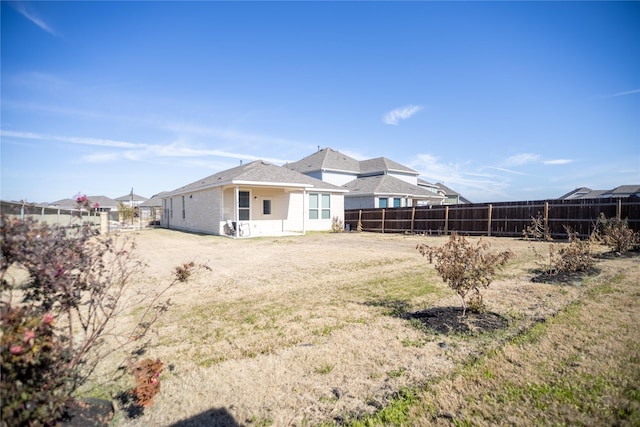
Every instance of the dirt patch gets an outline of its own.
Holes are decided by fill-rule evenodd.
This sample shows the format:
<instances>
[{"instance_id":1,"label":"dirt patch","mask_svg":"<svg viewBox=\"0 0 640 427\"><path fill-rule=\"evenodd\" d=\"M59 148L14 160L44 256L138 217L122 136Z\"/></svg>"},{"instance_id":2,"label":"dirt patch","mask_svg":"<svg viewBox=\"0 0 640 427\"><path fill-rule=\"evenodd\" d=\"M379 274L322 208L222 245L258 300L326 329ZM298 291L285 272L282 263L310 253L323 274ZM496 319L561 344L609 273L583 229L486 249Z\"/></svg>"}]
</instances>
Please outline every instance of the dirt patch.
<instances>
[{"instance_id":1,"label":"dirt patch","mask_svg":"<svg viewBox=\"0 0 640 427\"><path fill-rule=\"evenodd\" d=\"M437 307L410 314L409 318L419 320L426 330L434 333L443 335L460 334L479 334L496 331L506 328L509 323L507 319L496 313L486 312L480 313L469 311L463 316L463 309L459 307Z\"/></svg>"}]
</instances>

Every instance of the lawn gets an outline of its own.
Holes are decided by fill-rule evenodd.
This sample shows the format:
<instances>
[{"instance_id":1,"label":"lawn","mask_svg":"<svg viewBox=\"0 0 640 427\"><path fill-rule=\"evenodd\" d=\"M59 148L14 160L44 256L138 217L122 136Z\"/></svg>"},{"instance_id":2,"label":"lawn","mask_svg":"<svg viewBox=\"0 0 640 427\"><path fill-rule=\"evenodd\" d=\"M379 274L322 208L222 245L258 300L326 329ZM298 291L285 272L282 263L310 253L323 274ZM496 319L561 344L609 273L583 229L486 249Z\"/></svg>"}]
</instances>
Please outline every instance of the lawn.
<instances>
[{"instance_id":1,"label":"lawn","mask_svg":"<svg viewBox=\"0 0 640 427\"><path fill-rule=\"evenodd\" d=\"M166 367L160 378L162 387L154 403L140 418L128 419L121 413L116 414L113 425L230 425L267 426L338 424L371 425L594 424L589 420L617 420L621 423L637 424L640 381L638 315L640 265L638 257L601 257L594 274L565 283L532 282L537 267L533 247L544 253L547 243L501 238L488 238L494 251L510 249L517 254L483 294L489 311L460 318L459 299L440 279L433 268L415 249L417 243L445 244L447 237L354 233L310 234L306 236L237 240L157 229L135 233L138 255L148 264L144 275L135 281L139 289L157 288L168 281L174 266L191 260L210 266L170 290L171 305L153 331L146 357L160 358ZM109 371L122 362L114 357L98 370L98 377L84 392L103 398L133 385L127 376L109 385ZM117 319L124 328L135 316Z\"/></svg>"}]
</instances>

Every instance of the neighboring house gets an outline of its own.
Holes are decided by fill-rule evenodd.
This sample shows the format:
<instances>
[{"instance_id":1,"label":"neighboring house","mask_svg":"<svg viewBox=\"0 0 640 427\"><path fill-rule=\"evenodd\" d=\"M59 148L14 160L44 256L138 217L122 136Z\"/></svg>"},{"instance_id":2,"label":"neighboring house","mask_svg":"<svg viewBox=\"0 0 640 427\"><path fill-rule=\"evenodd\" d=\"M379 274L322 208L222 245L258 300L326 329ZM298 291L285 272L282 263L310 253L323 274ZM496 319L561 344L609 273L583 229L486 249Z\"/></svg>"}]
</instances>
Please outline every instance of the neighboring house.
<instances>
[{"instance_id":1,"label":"neighboring house","mask_svg":"<svg viewBox=\"0 0 640 427\"><path fill-rule=\"evenodd\" d=\"M164 192L154 196L138 205L140 212L140 217L142 221L148 221L150 225L160 225L160 222L162 214L162 198L165 193Z\"/></svg>"},{"instance_id":2,"label":"neighboring house","mask_svg":"<svg viewBox=\"0 0 640 427\"><path fill-rule=\"evenodd\" d=\"M610 190L595 190L585 187L578 188L563 195L559 199L567 200L580 199L607 198L629 197L631 196L640 197L640 185L622 185Z\"/></svg>"},{"instance_id":3,"label":"neighboring house","mask_svg":"<svg viewBox=\"0 0 640 427\"><path fill-rule=\"evenodd\" d=\"M350 191L345 195L345 209L400 207L428 205L439 205L444 202L445 196L436 192L433 188L429 188L426 182L418 179L419 173L392 160L382 157L367 160L359 161L330 148L325 148L299 161L287 164L285 167L332 184L340 186ZM425 184L419 186L419 181Z\"/></svg>"},{"instance_id":4,"label":"neighboring house","mask_svg":"<svg viewBox=\"0 0 640 427\"><path fill-rule=\"evenodd\" d=\"M169 192L162 194L162 214L161 225L167 228L218 235L247 236L272 236L319 231L331 230L333 218L337 217L340 221L344 221L344 194L347 190L286 168L260 160L220 172Z\"/></svg>"},{"instance_id":5,"label":"neighboring house","mask_svg":"<svg viewBox=\"0 0 640 427\"><path fill-rule=\"evenodd\" d=\"M441 183L432 184L436 187L438 193L444 196L446 200L442 203L445 205L470 204L471 202L467 199L455 191Z\"/></svg>"},{"instance_id":6,"label":"neighboring house","mask_svg":"<svg viewBox=\"0 0 640 427\"><path fill-rule=\"evenodd\" d=\"M87 196L88 201L90 206L93 207L97 203L99 207L95 211L102 212L106 212L117 211L118 206L118 202L108 197L104 196ZM48 204L49 207L54 207L62 209L78 209L78 202L74 199L62 199Z\"/></svg>"},{"instance_id":7,"label":"neighboring house","mask_svg":"<svg viewBox=\"0 0 640 427\"><path fill-rule=\"evenodd\" d=\"M115 198L115 202L120 202L129 207L137 207L150 199L146 199L148 198L133 193L133 188L130 194Z\"/></svg>"}]
</instances>

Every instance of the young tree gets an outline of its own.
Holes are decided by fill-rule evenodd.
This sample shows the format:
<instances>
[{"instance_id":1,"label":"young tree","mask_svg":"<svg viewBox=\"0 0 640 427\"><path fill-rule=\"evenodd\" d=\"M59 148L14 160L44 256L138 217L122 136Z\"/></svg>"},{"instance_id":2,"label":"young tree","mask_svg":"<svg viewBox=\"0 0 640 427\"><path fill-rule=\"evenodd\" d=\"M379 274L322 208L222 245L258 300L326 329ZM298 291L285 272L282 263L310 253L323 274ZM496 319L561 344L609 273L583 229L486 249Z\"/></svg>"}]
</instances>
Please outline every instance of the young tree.
<instances>
[{"instance_id":1,"label":"young tree","mask_svg":"<svg viewBox=\"0 0 640 427\"><path fill-rule=\"evenodd\" d=\"M469 243L463 236L453 233L446 244L441 247L431 247L423 243L417 245L416 248L423 256L428 258L431 264L435 259L435 269L449 287L455 291L460 299L463 307L463 316L465 316L467 307L465 300L468 294L472 293L470 300L471 307L477 310L482 310L484 306L480 292L481 288L487 288L492 281L497 270L506 264L513 254L510 250L498 253L489 253L490 244L480 239L476 245Z\"/></svg>"},{"instance_id":2,"label":"young tree","mask_svg":"<svg viewBox=\"0 0 640 427\"><path fill-rule=\"evenodd\" d=\"M143 339L159 316L168 308L168 301L160 301L164 292L179 281L185 281L195 266L194 262L177 268L174 279L163 288L148 292L134 291L131 285L145 265L135 255L135 241L107 236L98 236L87 225L68 228L46 225L30 219L21 220L2 217L0 222L1 252L2 256L0 266L2 330L0 353L0 389L3 406L2 425L46 425L53 424L80 385L86 382L101 361L114 352L139 349ZM132 330L120 331L114 321L133 307L143 309ZM19 283L11 279L10 268L23 271L27 278Z\"/></svg>"}]
</instances>

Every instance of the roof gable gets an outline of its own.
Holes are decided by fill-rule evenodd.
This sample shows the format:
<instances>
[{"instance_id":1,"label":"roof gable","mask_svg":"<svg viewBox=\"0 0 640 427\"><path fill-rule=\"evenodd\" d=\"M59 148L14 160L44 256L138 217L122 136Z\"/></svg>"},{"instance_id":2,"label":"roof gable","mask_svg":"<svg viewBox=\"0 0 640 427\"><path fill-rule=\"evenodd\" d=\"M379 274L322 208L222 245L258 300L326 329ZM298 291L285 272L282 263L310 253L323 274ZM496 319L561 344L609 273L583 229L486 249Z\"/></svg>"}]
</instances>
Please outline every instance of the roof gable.
<instances>
[{"instance_id":1,"label":"roof gable","mask_svg":"<svg viewBox=\"0 0 640 427\"><path fill-rule=\"evenodd\" d=\"M358 174L360 170L360 162L344 154L330 148L325 148L296 162L288 163L285 167L301 173L308 173L326 170L331 171L352 172L350 173Z\"/></svg>"}]
</instances>

